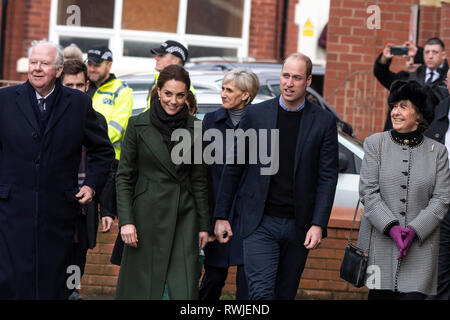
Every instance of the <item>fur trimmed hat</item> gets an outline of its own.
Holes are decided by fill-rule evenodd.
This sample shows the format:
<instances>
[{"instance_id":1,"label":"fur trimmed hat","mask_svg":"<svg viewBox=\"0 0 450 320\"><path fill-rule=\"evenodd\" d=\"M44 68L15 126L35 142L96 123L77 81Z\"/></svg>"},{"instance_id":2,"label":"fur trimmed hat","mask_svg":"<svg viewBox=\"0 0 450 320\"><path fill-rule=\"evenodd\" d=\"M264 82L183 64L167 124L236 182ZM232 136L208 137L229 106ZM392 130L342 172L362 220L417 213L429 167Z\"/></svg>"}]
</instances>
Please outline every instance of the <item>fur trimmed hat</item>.
<instances>
[{"instance_id":1,"label":"fur trimmed hat","mask_svg":"<svg viewBox=\"0 0 450 320\"><path fill-rule=\"evenodd\" d=\"M407 81L403 80L398 80L393 82L390 88L390 93L388 99L388 103L391 110L396 102L404 100L409 100L417 109L422 115L425 120L430 124L434 117L434 107L438 104L439 100L433 92L432 88L426 85L422 85L415 80L411 80Z\"/></svg>"}]
</instances>

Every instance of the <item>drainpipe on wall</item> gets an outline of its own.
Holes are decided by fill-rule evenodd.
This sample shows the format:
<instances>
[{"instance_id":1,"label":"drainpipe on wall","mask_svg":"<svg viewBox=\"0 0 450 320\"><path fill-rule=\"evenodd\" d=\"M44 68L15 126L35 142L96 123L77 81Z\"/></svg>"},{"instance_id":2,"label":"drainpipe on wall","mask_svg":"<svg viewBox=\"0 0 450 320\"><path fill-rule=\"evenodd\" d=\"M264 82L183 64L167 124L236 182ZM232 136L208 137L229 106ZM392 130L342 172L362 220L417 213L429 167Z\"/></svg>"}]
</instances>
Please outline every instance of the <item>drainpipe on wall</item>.
<instances>
[{"instance_id":1,"label":"drainpipe on wall","mask_svg":"<svg viewBox=\"0 0 450 320\"><path fill-rule=\"evenodd\" d=\"M1 24L0 45L0 79L3 79L3 75L4 67L3 69L4 63L5 43L5 30L6 26L7 8L7 0L2 0L2 11Z\"/></svg>"},{"instance_id":2,"label":"drainpipe on wall","mask_svg":"<svg viewBox=\"0 0 450 320\"><path fill-rule=\"evenodd\" d=\"M280 60L283 61L285 57L285 52L286 36L287 22L288 16L287 18L288 4L288 0L284 0L283 8L282 23L281 35L280 54Z\"/></svg>"}]
</instances>

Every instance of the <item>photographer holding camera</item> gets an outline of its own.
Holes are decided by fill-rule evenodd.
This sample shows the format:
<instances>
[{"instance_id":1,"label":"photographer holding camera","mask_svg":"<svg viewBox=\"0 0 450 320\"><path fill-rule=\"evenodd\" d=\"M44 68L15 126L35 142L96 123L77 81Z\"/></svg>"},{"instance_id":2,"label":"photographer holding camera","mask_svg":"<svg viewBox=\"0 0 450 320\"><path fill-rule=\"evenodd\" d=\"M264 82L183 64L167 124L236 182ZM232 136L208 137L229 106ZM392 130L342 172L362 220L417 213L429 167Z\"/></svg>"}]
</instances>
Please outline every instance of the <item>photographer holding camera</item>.
<instances>
[{"instance_id":1,"label":"photographer holding camera","mask_svg":"<svg viewBox=\"0 0 450 320\"><path fill-rule=\"evenodd\" d=\"M430 86L440 101L448 96L445 84L446 75L449 68L446 58L445 46L442 40L438 38L431 38L427 40L423 49L416 47L412 42L406 42L400 47L389 44L385 46L383 52L378 56L374 66L374 74L377 79L388 91L392 83L396 80L415 80L421 84ZM395 54L401 56L406 60L406 69L394 74L390 69L390 65ZM385 124L384 131L392 128L392 124L389 115Z\"/></svg>"}]
</instances>

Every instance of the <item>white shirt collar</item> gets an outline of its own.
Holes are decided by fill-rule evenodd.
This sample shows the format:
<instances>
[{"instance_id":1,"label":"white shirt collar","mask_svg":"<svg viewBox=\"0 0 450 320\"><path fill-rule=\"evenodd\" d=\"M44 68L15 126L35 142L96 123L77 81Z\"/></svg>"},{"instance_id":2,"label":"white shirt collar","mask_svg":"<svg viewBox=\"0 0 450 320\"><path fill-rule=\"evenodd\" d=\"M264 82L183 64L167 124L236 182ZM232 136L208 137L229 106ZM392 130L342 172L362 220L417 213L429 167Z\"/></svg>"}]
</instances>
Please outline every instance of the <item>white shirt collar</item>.
<instances>
[{"instance_id":1,"label":"white shirt collar","mask_svg":"<svg viewBox=\"0 0 450 320\"><path fill-rule=\"evenodd\" d=\"M426 73L427 75L432 74L433 74L438 70L432 70L427 67L426 69Z\"/></svg>"},{"instance_id":2,"label":"white shirt collar","mask_svg":"<svg viewBox=\"0 0 450 320\"><path fill-rule=\"evenodd\" d=\"M46 99L51 95L55 88L55 85L50 92L49 94L48 94L44 97L42 97L35 89L36 97L38 100L42 98Z\"/></svg>"}]
</instances>

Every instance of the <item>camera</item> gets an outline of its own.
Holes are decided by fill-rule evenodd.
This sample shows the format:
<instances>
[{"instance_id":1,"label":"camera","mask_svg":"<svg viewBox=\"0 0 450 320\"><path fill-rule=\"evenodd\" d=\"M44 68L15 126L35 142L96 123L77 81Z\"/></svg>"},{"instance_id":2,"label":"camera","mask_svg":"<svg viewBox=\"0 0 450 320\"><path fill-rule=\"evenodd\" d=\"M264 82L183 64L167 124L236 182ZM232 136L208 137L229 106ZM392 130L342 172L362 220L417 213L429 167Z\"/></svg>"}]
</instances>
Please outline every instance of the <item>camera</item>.
<instances>
[{"instance_id":1,"label":"camera","mask_svg":"<svg viewBox=\"0 0 450 320\"><path fill-rule=\"evenodd\" d=\"M408 47L406 46L391 46L390 49L390 53L393 55L407 55L408 53Z\"/></svg>"}]
</instances>

